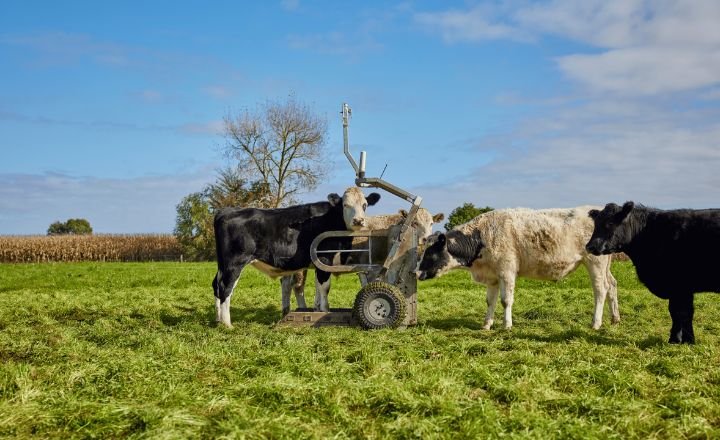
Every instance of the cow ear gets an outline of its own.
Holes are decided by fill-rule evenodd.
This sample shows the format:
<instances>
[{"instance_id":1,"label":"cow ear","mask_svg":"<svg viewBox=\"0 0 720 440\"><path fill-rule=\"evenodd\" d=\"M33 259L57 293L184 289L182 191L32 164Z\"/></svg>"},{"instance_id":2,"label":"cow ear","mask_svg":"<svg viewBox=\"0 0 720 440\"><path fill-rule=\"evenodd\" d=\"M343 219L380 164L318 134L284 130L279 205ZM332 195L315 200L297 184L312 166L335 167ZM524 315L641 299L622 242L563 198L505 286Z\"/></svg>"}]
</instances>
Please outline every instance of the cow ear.
<instances>
[{"instance_id":1,"label":"cow ear","mask_svg":"<svg viewBox=\"0 0 720 440\"><path fill-rule=\"evenodd\" d=\"M408 216L408 211L405 210L405 209L401 209L398 211L404 219L405 218Z\"/></svg>"},{"instance_id":2,"label":"cow ear","mask_svg":"<svg viewBox=\"0 0 720 440\"><path fill-rule=\"evenodd\" d=\"M626 201L622 207L621 216L623 219L631 212L634 207L634 202L630 201Z\"/></svg>"},{"instance_id":3,"label":"cow ear","mask_svg":"<svg viewBox=\"0 0 720 440\"><path fill-rule=\"evenodd\" d=\"M328 201L333 207L336 206L342 202L342 198L336 193L332 193L327 196Z\"/></svg>"},{"instance_id":4,"label":"cow ear","mask_svg":"<svg viewBox=\"0 0 720 440\"><path fill-rule=\"evenodd\" d=\"M443 213L438 213L432 217L434 223L438 223L442 221L445 218Z\"/></svg>"},{"instance_id":5,"label":"cow ear","mask_svg":"<svg viewBox=\"0 0 720 440\"><path fill-rule=\"evenodd\" d=\"M445 245L446 241L446 235L442 233L441 232L438 236L438 241L441 245Z\"/></svg>"},{"instance_id":6,"label":"cow ear","mask_svg":"<svg viewBox=\"0 0 720 440\"><path fill-rule=\"evenodd\" d=\"M366 198L367 202L369 206L373 206L374 205L380 200L381 196L379 193L370 193Z\"/></svg>"},{"instance_id":7,"label":"cow ear","mask_svg":"<svg viewBox=\"0 0 720 440\"><path fill-rule=\"evenodd\" d=\"M596 209L593 209L588 212L589 217L593 219L593 220L597 218L600 213L600 211Z\"/></svg>"}]
</instances>

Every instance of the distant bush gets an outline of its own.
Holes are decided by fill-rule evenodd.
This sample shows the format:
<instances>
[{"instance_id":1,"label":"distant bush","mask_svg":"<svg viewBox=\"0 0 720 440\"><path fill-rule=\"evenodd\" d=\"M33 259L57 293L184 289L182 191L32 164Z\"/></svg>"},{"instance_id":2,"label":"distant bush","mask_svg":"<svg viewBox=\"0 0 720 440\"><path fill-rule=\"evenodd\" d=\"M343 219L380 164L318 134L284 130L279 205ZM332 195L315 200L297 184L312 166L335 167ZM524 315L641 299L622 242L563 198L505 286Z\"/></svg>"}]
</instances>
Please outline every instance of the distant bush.
<instances>
[{"instance_id":1,"label":"distant bush","mask_svg":"<svg viewBox=\"0 0 720 440\"><path fill-rule=\"evenodd\" d=\"M81 261L154 261L179 260L183 258L181 248L176 238L171 235L59 235L37 236L0 236L0 263L74 262Z\"/></svg>"},{"instance_id":2,"label":"distant bush","mask_svg":"<svg viewBox=\"0 0 720 440\"><path fill-rule=\"evenodd\" d=\"M68 219L65 223L57 221L50 225L47 231L47 235L87 235L92 234L93 230L88 220L79 218L77 219Z\"/></svg>"},{"instance_id":3,"label":"distant bush","mask_svg":"<svg viewBox=\"0 0 720 440\"><path fill-rule=\"evenodd\" d=\"M455 227L471 220L479 215L493 210L494 209L488 206L484 208L475 207L473 203L464 203L463 205L454 209L450 214L448 218L448 222L444 226L447 232Z\"/></svg>"}]
</instances>

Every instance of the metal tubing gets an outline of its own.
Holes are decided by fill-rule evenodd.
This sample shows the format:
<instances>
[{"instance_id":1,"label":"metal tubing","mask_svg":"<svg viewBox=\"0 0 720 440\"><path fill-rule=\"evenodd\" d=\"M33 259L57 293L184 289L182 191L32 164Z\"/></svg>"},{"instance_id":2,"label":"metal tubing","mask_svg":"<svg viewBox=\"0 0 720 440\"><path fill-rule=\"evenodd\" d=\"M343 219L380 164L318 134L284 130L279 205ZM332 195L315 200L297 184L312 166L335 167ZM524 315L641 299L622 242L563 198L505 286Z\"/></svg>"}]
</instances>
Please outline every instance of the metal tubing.
<instances>
[{"instance_id":1,"label":"metal tubing","mask_svg":"<svg viewBox=\"0 0 720 440\"><path fill-rule=\"evenodd\" d=\"M359 169L357 173L358 178L362 178L361 179L365 177L366 159L366 153L365 151L361 151L360 156L360 160Z\"/></svg>"},{"instance_id":2,"label":"metal tubing","mask_svg":"<svg viewBox=\"0 0 720 440\"><path fill-rule=\"evenodd\" d=\"M355 182L357 186L366 187L375 187L383 189L411 203L417 202L418 206L422 199L418 196L414 195L379 178L357 178Z\"/></svg>"},{"instance_id":3,"label":"metal tubing","mask_svg":"<svg viewBox=\"0 0 720 440\"><path fill-rule=\"evenodd\" d=\"M351 154L349 150L349 137L348 133L349 119L352 113L351 109L347 103L343 103L342 107L343 129L344 153L347 158L355 171L356 177L359 172L358 166Z\"/></svg>"},{"instance_id":4,"label":"metal tubing","mask_svg":"<svg viewBox=\"0 0 720 440\"><path fill-rule=\"evenodd\" d=\"M318 246L324 239L335 237L367 237L369 243L375 237L387 237L389 230L384 229L382 230L352 231L329 231L321 234L316 237L311 244L310 249L310 256L313 264L316 268L326 272L335 273L366 272L377 271L383 267L376 264L338 265L327 265L321 262L318 257L318 253L326 253L326 250L318 250ZM350 252L370 252L369 244L367 249L358 249L338 250L332 251L337 253Z\"/></svg>"}]
</instances>

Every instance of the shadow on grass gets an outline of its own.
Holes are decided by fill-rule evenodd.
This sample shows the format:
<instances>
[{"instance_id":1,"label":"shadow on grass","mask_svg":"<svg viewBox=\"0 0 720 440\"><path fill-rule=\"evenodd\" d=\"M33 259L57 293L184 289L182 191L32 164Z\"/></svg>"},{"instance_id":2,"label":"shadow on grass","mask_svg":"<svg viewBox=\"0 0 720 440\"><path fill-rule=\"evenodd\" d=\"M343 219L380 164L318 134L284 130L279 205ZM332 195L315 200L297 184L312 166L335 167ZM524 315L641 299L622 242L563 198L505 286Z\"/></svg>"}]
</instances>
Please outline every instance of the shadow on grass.
<instances>
[{"instance_id":1,"label":"shadow on grass","mask_svg":"<svg viewBox=\"0 0 720 440\"><path fill-rule=\"evenodd\" d=\"M231 318L233 322L249 322L261 324L268 324L266 325L274 324L281 319L281 310L276 306L268 305L262 308L231 308ZM213 320L215 316L214 308L213 311Z\"/></svg>"},{"instance_id":2,"label":"shadow on grass","mask_svg":"<svg viewBox=\"0 0 720 440\"><path fill-rule=\"evenodd\" d=\"M177 307L171 312L165 312L160 314L160 320L165 326L172 327L188 323L198 323L214 327L218 326L216 319L216 313L214 305L213 306L202 308ZM278 307L268 305L261 308L244 308L231 307L231 320L234 325L244 322L270 325L278 322L281 318L281 314Z\"/></svg>"},{"instance_id":3,"label":"shadow on grass","mask_svg":"<svg viewBox=\"0 0 720 440\"><path fill-rule=\"evenodd\" d=\"M576 339L599 345L616 346L624 346L629 344L628 340L614 338L609 336L601 331L596 331L589 329L574 328L561 331L541 330L536 332L515 327L508 331L496 332L502 330L502 326L498 327L496 323L492 330L487 332L489 334L506 334L509 338L551 343L561 343ZM476 330L481 334L486 334L482 327L482 323L473 317L458 317L433 320L423 320L421 324L435 329L444 330L460 330L465 329Z\"/></svg>"},{"instance_id":4,"label":"shadow on grass","mask_svg":"<svg viewBox=\"0 0 720 440\"><path fill-rule=\"evenodd\" d=\"M420 325L421 324L435 329L444 330L463 329L482 330L482 323L477 320L477 318L471 317L454 317L456 318L434 319L421 319Z\"/></svg>"},{"instance_id":5,"label":"shadow on grass","mask_svg":"<svg viewBox=\"0 0 720 440\"><path fill-rule=\"evenodd\" d=\"M637 343L638 348L642 350L648 350L648 349L667 345L666 340L658 336L650 336Z\"/></svg>"},{"instance_id":6,"label":"shadow on grass","mask_svg":"<svg viewBox=\"0 0 720 440\"><path fill-rule=\"evenodd\" d=\"M577 329L570 329L558 332L537 333L519 332L516 335L517 338L540 342L555 343L567 342L573 340L581 340L598 345L615 346L625 346L630 343L626 340L609 337L601 332L589 329Z\"/></svg>"}]
</instances>

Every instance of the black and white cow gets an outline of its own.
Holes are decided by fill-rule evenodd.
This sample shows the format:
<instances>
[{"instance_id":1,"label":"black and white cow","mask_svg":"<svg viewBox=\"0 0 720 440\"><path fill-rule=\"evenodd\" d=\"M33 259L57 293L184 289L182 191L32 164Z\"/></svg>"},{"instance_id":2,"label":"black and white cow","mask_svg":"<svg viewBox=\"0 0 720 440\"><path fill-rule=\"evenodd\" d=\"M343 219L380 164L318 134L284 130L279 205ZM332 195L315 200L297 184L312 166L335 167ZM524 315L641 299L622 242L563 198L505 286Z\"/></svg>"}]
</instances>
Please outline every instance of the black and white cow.
<instances>
[{"instance_id":1,"label":"black and white cow","mask_svg":"<svg viewBox=\"0 0 720 440\"><path fill-rule=\"evenodd\" d=\"M277 209L237 208L224 208L216 214L214 221L218 268L213 284L216 306L217 320L230 327L230 299L244 266L250 264L270 277L290 276L311 266L310 245L317 236L324 232L359 227L364 224L364 212L368 205L374 205L380 198L380 194L372 193L366 198L358 188L353 187L348 189L342 197L334 193L329 195L327 202L318 202ZM330 273L316 270L316 288L321 289L329 286ZM350 239L338 239L337 242L322 244L338 249L349 248L352 244ZM292 286L291 282L283 281L283 292L286 285ZM319 295L327 301L327 291ZM327 254L328 265L334 255Z\"/></svg>"},{"instance_id":2,"label":"black and white cow","mask_svg":"<svg viewBox=\"0 0 720 440\"><path fill-rule=\"evenodd\" d=\"M588 251L596 255L604 255L622 251L629 256L635 266L638 278L656 296L669 300L669 310L672 320L669 343L694 343L693 317L694 313L694 292L720 292L720 277L717 272L720 265L720 209L693 210L685 209L664 211L637 205L627 201L622 207L610 202L602 211L592 210L589 214L595 224L594 231L586 247Z\"/></svg>"}]
</instances>

